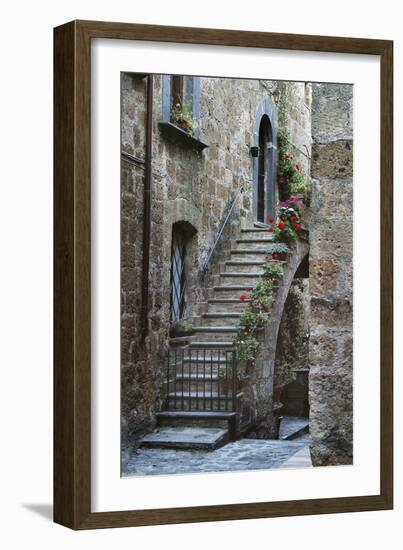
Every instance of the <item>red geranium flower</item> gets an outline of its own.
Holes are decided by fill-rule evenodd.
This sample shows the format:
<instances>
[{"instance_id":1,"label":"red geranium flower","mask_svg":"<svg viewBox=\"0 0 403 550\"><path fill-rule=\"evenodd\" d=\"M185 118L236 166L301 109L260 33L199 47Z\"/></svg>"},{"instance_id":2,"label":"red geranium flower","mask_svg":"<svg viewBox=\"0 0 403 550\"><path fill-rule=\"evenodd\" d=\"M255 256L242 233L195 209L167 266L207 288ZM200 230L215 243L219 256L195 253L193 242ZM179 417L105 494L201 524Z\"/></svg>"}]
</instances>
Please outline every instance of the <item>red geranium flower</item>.
<instances>
[{"instance_id":1,"label":"red geranium flower","mask_svg":"<svg viewBox=\"0 0 403 550\"><path fill-rule=\"evenodd\" d=\"M302 227L301 224L294 224L294 227L297 232L301 232L302 231Z\"/></svg>"},{"instance_id":2,"label":"red geranium flower","mask_svg":"<svg viewBox=\"0 0 403 550\"><path fill-rule=\"evenodd\" d=\"M273 228L271 227L269 228L268 229L269 232L273 232Z\"/></svg>"},{"instance_id":3,"label":"red geranium flower","mask_svg":"<svg viewBox=\"0 0 403 550\"><path fill-rule=\"evenodd\" d=\"M270 217L266 219L267 222L272 223L275 221L274 217Z\"/></svg>"},{"instance_id":4,"label":"red geranium flower","mask_svg":"<svg viewBox=\"0 0 403 550\"><path fill-rule=\"evenodd\" d=\"M285 225L283 221L280 221L278 224L278 228L281 230L285 228Z\"/></svg>"},{"instance_id":5,"label":"red geranium flower","mask_svg":"<svg viewBox=\"0 0 403 550\"><path fill-rule=\"evenodd\" d=\"M298 218L294 215L290 218L292 222L295 222L297 219Z\"/></svg>"},{"instance_id":6,"label":"red geranium flower","mask_svg":"<svg viewBox=\"0 0 403 550\"><path fill-rule=\"evenodd\" d=\"M247 299L247 296L245 295L241 295L240 298L241 301L243 301Z\"/></svg>"}]
</instances>

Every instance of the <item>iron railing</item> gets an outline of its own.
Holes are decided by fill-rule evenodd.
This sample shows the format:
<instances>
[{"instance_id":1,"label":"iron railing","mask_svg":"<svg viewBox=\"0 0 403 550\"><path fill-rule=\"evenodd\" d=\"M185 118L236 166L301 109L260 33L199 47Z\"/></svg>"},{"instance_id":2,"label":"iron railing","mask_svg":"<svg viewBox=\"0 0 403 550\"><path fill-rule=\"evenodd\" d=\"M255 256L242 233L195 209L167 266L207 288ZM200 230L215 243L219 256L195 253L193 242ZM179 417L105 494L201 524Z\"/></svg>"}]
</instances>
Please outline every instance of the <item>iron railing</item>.
<instances>
[{"instance_id":1,"label":"iron railing","mask_svg":"<svg viewBox=\"0 0 403 550\"><path fill-rule=\"evenodd\" d=\"M232 349L188 348L176 348L168 350L165 409L175 411L236 411L236 402L239 389L239 382L237 374L237 361L236 350Z\"/></svg>"},{"instance_id":2,"label":"iron railing","mask_svg":"<svg viewBox=\"0 0 403 550\"><path fill-rule=\"evenodd\" d=\"M212 257L220 240L224 230L230 218L235 206L238 196L244 191L244 187L242 186L238 188L238 189L235 195L232 200L229 204L226 209L226 214L224 219L221 225L218 230L216 237L213 244L210 249L206 258L203 264L203 274L205 274L208 270L210 263Z\"/></svg>"}]
</instances>

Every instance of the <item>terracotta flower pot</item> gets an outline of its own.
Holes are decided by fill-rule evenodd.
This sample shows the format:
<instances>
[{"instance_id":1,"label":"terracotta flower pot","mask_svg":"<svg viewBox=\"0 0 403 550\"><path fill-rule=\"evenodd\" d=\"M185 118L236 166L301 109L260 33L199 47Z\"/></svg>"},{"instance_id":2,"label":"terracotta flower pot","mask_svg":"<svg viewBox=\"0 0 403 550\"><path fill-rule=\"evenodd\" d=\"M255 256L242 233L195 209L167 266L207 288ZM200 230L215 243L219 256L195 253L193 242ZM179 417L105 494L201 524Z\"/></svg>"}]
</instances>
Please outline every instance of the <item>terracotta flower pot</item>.
<instances>
[{"instance_id":1,"label":"terracotta flower pot","mask_svg":"<svg viewBox=\"0 0 403 550\"><path fill-rule=\"evenodd\" d=\"M183 119L180 119L176 122L179 127L181 127L183 130L188 131L189 129L189 122L187 120Z\"/></svg>"}]
</instances>

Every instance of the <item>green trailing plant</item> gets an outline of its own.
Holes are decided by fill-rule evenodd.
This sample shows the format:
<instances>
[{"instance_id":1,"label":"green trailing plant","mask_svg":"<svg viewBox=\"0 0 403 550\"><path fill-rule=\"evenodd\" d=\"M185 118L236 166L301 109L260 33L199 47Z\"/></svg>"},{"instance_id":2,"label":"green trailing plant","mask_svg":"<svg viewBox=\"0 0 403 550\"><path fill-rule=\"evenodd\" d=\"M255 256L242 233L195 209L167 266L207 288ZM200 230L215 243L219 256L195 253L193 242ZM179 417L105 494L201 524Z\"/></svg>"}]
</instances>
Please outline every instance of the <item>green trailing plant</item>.
<instances>
[{"instance_id":1,"label":"green trailing plant","mask_svg":"<svg viewBox=\"0 0 403 550\"><path fill-rule=\"evenodd\" d=\"M292 382L296 380L296 374L291 368L289 364L284 360L276 360L274 370L274 387L278 388L283 387Z\"/></svg>"},{"instance_id":2,"label":"green trailing plant","mask_svg":"<svg viewBox=\"0 0 403 550\"><path fill-rule=\"evenodd\" d=\"M257 338L257 333L270 321L270 311L273 301L273 290L274 286L282 276L283 272L280 265L267 263L263 265L264 277L256 286L253 290L249 290L250 295L244 294L240 296L240 301L250 300L240 317L240 321L237 335L234 341L234 344L238 351L238 357L240 361L251 363L255 361L259 345Z\"/></svg>"},{"instance_id":3,"label":"green trailing plant","mask_svg":"<svg viewBox=\"0 0 403 550\"><path fill-rule=\"evenodd\" d=\"M170 327L170 337L174 338L177 337L188 336L193 334L194 332L194 328L192 324L185 320L177 320L172 323Z\"/></svg>"},{"instance_id":4,"label":"green trailing plant","mask_svg":"<svg viewBox=\"0 0 403 550\"><path fill-rule=\"evenodd\" d=\"M308 199L310 190L310 183L300 163L295 161L294 157L290 150L292 148L288 131L283 128L278 130L277 138L278 148L278 172L277 177L280 197L283 201L287 199L293 194L301 194L306 201Z\"/></svg>"},{"instance_id":5,"label":"green trailing plant","mask_svg":"<svg viewBox=\"0 0 403 550\"><path fill-rule=\"evenodd\" d=\"M265 263L262 268L263 270L264 277L270 278L270 280L274 283L276 283L282 278L283 274L283 270L281 266L281 265L273 263Z\"/></svg>"},{"instance_id":6,"label":"green trailing plant","mask_svg":"<svg viewBox=\"0 0 403 550\"><path fill-rule=\"evenodd\" d=\"M259 344L255 336L248 335L244 334L238 334L235 344L238 349L238 357L239 361L249 362L253 362L256 356Z\"/></svg>"},{"instance_id":7,"label":"green trailing plant","mask_svg":"<svg viewBox=\"0 0 403 550\"><path fill-rule=\"evenodd\" d=\"M189 103L182 103L184 104L176 103L172 109L171 114L171 118L172 122L181 128L189 134L193 136L198 126L196 120L193 116L191 107Z\"/></svg>"}]
</instances>

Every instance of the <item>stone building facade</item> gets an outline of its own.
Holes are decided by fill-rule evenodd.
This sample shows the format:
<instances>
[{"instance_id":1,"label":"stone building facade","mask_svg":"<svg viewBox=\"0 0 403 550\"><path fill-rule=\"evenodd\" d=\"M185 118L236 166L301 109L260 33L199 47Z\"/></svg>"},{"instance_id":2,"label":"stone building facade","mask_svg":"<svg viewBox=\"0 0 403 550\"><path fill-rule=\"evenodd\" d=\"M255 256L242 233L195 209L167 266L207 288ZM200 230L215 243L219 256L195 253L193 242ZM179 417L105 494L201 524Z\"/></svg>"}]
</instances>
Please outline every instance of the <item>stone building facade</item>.
<instances>
[{"instance_id":1,"label":"stone building facade","mask_svg":"<svg viewBox=\"0 0 403 550\"><path fill-rule=\"evenodd\" d=\"M288 128L293 155L309 175L311 169L312 135L316 141L316 155L320 149L324 161L312 163L315 178L312 199L316 211L320 207L315 190L333 175L321 177L325 162L330 162L318 136L331 131L331 127L319 130L318 123L311 111L312 85L307 83L289 83L260 80L182 77L178 85L177 76L153 75L152 112L147 104L150 80L141 75L123 73L121 84L122 95L121 126L122 175L121 182L121 262L122 312L121 335L122 450L131 450L140 437L154 428L164 400L166 354L170 344L170 327L172 323L172 262L176 242L186 242L186 289L179 316L196 324L205 311L207 301L220 273L220 268L242 231L264 225L266 217L273 213L278 196L276 184L276 135L279 127ZM255 408L254 419L271 415L273 374L277 337L285 301L295 275L312 242L311 235L309 241L301 242L284 272L286 283L274 308L275 323L264 331L258 365L245 392L244 402ZM147 312L142 301L144 234L144 189L147 166L147 129L152 141L151 176L151 210ZM190 106L198 126L191 140L171 122L171 112L179 85L184 99ZM317 309L325 298L320 295L318 286L323 285L317 271L324 256L315 246L309 262L315 277L312 303L317 332L322 330ZM259 176L262 166L251 154L251 147L261 144L267 152L264 168L266 186L262 196ZM205 272L204 265L231 205L231 215ZM313 347L310 352L315 370L316 366ZM345 149L337 149L336 155L345 155ZM324 239L316 234L315 239L319 242ZM313 384L322 384L313 376ZM316 414L314 425L319 426Z\"/></svg>"},{"instance_id":2,"label":"stone building facade","mask_svg":"<svg viewBox=\"0 0 403 550\"><path fill-rule=\"evenodd\" d=\"M310 290L311 300L309 357L311 366L309 383L310 397L311 452L314 465L351 464L353 455L353 239L353 120L352 116L353 90L351 85L313 84L312 135L313 139L312 160L312 188L310 234Z\"/></svg>"}]
</instances>

